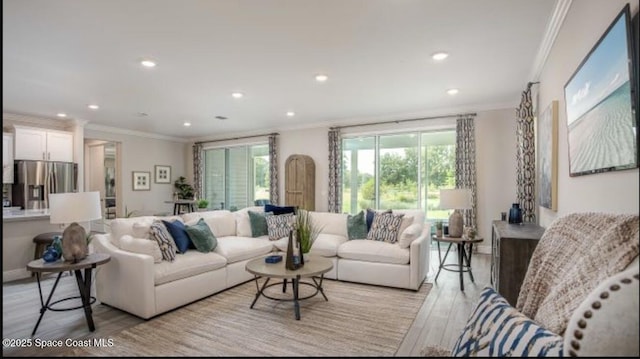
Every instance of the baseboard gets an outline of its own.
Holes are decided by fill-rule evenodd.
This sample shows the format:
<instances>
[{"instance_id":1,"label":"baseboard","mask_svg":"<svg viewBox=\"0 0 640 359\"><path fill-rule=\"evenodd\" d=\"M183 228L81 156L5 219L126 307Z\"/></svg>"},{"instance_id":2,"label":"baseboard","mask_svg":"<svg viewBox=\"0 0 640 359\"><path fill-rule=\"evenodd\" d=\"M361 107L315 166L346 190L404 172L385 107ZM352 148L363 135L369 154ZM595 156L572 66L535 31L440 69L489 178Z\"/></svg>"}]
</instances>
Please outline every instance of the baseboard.
<instances>
[{"instance_id":1,"label":"baseboard","mask_svg":"<svg viewBox=\"0 0 640 359\"><path fill-rule=\"evenodd\" d=\"M29 278L32 274L24 268L19 268L21 269L16 269L7 271L3 271L3 283L20 279Z\"/></svg>"}]
</instances>

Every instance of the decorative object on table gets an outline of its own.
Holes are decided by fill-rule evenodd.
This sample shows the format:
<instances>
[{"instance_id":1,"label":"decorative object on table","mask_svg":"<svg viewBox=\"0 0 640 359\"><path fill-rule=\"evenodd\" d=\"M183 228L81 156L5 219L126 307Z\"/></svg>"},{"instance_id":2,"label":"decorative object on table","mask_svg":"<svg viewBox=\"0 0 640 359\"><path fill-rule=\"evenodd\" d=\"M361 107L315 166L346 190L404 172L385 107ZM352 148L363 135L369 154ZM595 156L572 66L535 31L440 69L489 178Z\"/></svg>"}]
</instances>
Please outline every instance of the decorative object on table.
<instances>
[{"instance_id":1,"label":"decorative object on table","mask_svg":"<svg viewBox=\"0 0 640 359\"><path fill-rule=\"evenodd\" d=\"M470 240L471 240L475 239L477 232L475 228L467 226L465 226L464 231L464 237Z\"/></svg>"},{"instance_id":2,"label":"decorative object on table","mask_svg":"<svg viewBox=\"0 0 640 359\"><path fill-rule=\"evenodd\" d=\"M282 255L273 255L265 257L265 262L268 263L276 263L281 262L283 258Z\"/></svg>"},{"instance_id":3,"label":"decorative object on table","mask_svg":"<svg viewBox=\"0 0 640 359\"><path fill-rule=\"evenodd\" d=\"M86 231L78 222L87 222L102 218L99 192L80 192L78 193L55 193L49 194L49 199L50 223L69 225L63 232L62 239L62 255L67 262L77 262L85 258L88 254L88 237Z\"/></svg>"},{"instance_id":4,"label":"decorative object on table","mask_svg":"<svg viewBox=\"0 0 640 359\"><path fill-rule=\"evenodd\" d=\"M185 177L181 176L174 182L174 186L177 191L178 195L178 199L183 199L192 200L194 197L194 189L192 185L188 183Z\"/></svg>"},{"instance_id":5,"label":"decorative object on table","mask_svg":"<svg viewBox=\"0 0 640 359\"><path fill-rule=\"evenodd\" d=\"M441 220L437 220L435 223L436 232L436 236L438 237L442 237L443 235L443 223Z\"/></svg>"},{"instance_id":6,"label":"decorative object on table","mask_svg":"<svg viewBox=\"0 0 640 359\"><path fill-rule=\"evenodd\" d=\"M154 179L155 183L171 183L171 168L170 166L160 165L155 165L155 177Z\"/></svg>"},{"instance_id":7,"label":"decorative object on table","mask_svg":"<svg viewBox=\"0 0 640 359\"><path fill-rule=\"evenodd\" d=\"M568 135L569 157L569 176L576 176L611 171L638 168L638 142L636 129L640 120L640 113L637 108L638 79L632 76L633 57L630 50L634 47L631 33L629 4L626 4L594 46L565 85L564 90Z\"/></svg>"},{"instance_id":8,"label":"decorative object on table","mask_svg":"<svg viewBox=\"0 0 640 359\"><path fill-rule=\"evenodd\" d=\"M558 101L553 101L541 115L538 119L537 144L539 167L539 200L540 206L557 211L557 184L558 176L557 172L558 162L557 158L558 144Z\"/></svg>"},{"instance_id":9,"label":"decorative object on table","mask_svg":"<svg viewBox=\"0 0 640 359\"><path fill-rule=\"evenodd\" d=\"M448 234L452 237L461 237L463 234L463 228L464 222L463 217L459 210L471 209L471 190L462 188L455 189L440 189L440 203L439 207L443 209L451 209L455 210L450 215L448 223L449 229Z\"/></svg>"},{"instance_id":10,"label":"decorative object on table","mask_svg":"<svg viewBox=\"0 0 640 359\"><path fill-rule=\"evenodd\" d=\"M60 235L55 235L53 239L53 241L50 247L53 247L57 253L57 258L55 259L60 259L60 258L62 255L62 236Z\"/></svg>"},{"instance_id":11,"label":"decorative object on table","mask_svg":"<svg viewBox=\"0 0 640 359\"><path fill-rule=\"evenodd\" d=\"M58 252L53 246L49 246L45 251L42 256L42 259L46 262L54 262L60 259L61 257L61 252Z\"/></svg>"},{"instance_id":12,"label":"decorative object on table","mask_svg":"<svg viewBox=\"0 0 640 359\"><path fill-rule=\"evenodd\" d=\"M308 254L314 242L322 229L319 227L313 224L310 216L309 211L302 209L297 209L295 219L296 217L295 227L296 231L296 235L300 243L300 248L303 257Z\"/></svg>"},{"instance_id":13,"label":"decorative object on table","mask_svg":"<svg viewBox=\"0 0 640 359\"><path fill-rule=\"evenodd\" d=\"M507 212L501 212L501 221L507 221Z\"/></svg>"},{"instance_id":14,"label":"decorative object on table","mask_svg":"<svg viewBox=\"0 0 640 359\"><path fill-rule=\"evenodd\" d=\"M300 243L294 237L294 231L290 229L289 233L285 265L288 270L296 270L302 267L300 256L299 247L296 243ZM298 247L297 249L293 247Z\"/></svg>"},{"instance_id":15,"label":"decorative object on table","mask_svg":"<svg viewBox=\"0 0 640 359\"><path fill-rule=\"evenodd\" d=\"M208 209L209 201L205 199L201 199L197 201L197 206L199 211L205 211Z\"/></svg>"},{"instance_id":16,"label":"decorative object on table","mask_svg":"<svg viewBox=\"0 0 640 359\"><path fill-rule=\"evenodd\" d=\"M522 210L520 207L519 203L514 203L513 202L512 207L509 211L509 223L515 224L519 224L523 222L522 217Z\"/></svg>"},{"instance_id":17,"label":"decorative object on table","mask_svg":"<svg viewBox=\"0 0 640 359\"><path fill-rule=\"evenodd\" d=\"M146 171L132 171L132 190L137 191L143 191L150 190L150 172Z\"/></svg>"}]
</instances>

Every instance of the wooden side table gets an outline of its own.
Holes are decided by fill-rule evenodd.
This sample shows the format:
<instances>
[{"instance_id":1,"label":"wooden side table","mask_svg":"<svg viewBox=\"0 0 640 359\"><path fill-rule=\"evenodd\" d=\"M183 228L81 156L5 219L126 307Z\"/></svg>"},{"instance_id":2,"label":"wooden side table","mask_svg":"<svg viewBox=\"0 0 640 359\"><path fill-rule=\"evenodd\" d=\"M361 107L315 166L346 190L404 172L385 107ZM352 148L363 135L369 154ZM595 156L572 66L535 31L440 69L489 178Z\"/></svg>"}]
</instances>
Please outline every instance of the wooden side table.
<instances>
[{"instance_id":1,"label":"wooden side table","mask_svg":"<svg viewBox=\"0 0 640 359\"><path fill-rule=\"evenodd\" d=\"M90 331L94 331L95 327L92 316L92 311L91 306L96 300L91 294L92 269L100 265L110 261L110 255L103 253L92 253L82 260L76 263L67 262L60 260L53 262L46 262L41 259L34 260L28 263L27 270L36 273L41 304L40 315L31 335L35 334L44 314L47 310L56 311L65 311L83 308L87 322ZM61 299L51 303L52 298L59 281L62 275L66 271L74 271L80 295ZM45 304L40 278L43 272L57 272L58 275ZM58 303L79 298L83 301L81 306L70 308L55 308L52 306ZM81 273L84 268L84 275Z\"/></svg>"},{"instance_id":2,"label":"wooden side table","mask_svg":"<svg viewBox=\"0 0 640 359\"><path fill-rule=\"evenodd\" d=\"M475 237L473 240L465 237L451 237L447 236L439 237L435 236L431 238L437 242L439 261L439 268L435 280L436 281L442 269L459 273L461 291L464 291L463 273L468 271L472 284L474 280L471 268L471 258L473 251L473 244L484 241L482 237ZM446 259L453 244L457 244L458 258L458 264L445 264ZM441 257L440 244L441 242L450 243L445 254L444 258ZM468 253L466 250L466 245L469 245Z\"/></svg>"}]
</instances>

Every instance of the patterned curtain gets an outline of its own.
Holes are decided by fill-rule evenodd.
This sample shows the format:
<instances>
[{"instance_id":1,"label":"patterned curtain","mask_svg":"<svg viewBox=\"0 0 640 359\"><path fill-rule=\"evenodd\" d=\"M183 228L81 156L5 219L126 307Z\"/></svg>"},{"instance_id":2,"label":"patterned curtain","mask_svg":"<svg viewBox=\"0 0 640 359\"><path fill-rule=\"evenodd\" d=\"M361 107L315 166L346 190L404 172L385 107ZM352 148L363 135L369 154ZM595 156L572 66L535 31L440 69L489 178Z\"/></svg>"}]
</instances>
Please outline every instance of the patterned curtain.
<instances>
[{"instance_id":1,"label":"patterned curtain","mask_svg":"<svg viewBox=\"0 0 640 359\"><path fill-rule=\"evenodd\" d=\"M536 222L535 201L535 158L534 117L531 90L531 84L529 84L526 90L522 92L522 97L520 105L516 111L517 116L516 135L516 150L517 200L522 210L522 216L523 222Z\"/></svg>"},{"instance_id":2,"label":"patterned curtain","mask_svg":"<svg viewBox=\"0 0 640 359\"><path fill-rule=\"evenodd\" d=\"M200 199L204 198L204 181L203 172L204 174L203 148L202 144L193 144L193 155L194 177L194 189L196 198Z\"/></svg>"},{"instance_id":3,"label":"patterned curtain","mask_svg":"<svg viewBox=\"0 0 640 359\"><path fill-rule=\"evenodd\" d=\"M328 132L329 148L329 177L328 200L328 212L340 213L342 209L342 202L341 187L342 181L341 174L342 144L340 130L338 129L332 129Z\"/></svg>"},{"instance_id":4,"label":"patterned curtain","mask_svg":"<svg viewBox=\"0 0 640 359\"><path fill-rule=\"evenodd\" d=\"M270 202L277 205L279 202L279 194L278 171L277 146L277 134L271 134L269 137L269 151L270 161L269 165L270 183Z\"/></svg>"},{"instance_id":5,"label":"patterned curtain","mask_svg":"<svg viewBox=\"0 0 640 359\"><path fill-rule=\"evenodd\" d=\"M476 219L477 201L476 166L475 129L474 121L473 117L457 118L456 133L456 188L467 188L471 190L472 198L472 209L462 211L465 225L477 229Z\"/></svg>"}]
</instances>

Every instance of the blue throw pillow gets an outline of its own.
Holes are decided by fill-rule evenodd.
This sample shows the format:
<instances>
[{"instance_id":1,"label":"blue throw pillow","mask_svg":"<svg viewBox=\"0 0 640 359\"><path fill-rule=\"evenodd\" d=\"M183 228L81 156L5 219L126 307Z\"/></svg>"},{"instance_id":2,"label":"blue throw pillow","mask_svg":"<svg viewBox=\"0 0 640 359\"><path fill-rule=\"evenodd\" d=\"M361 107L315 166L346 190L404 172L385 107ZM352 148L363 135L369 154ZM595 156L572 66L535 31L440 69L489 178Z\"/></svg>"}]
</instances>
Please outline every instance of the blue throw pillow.
<instances>
[{"instance_id":1,"label":"blue throw pillow","mask_svg":"<svg viewBox=\"0 0 640 359\"><path fill-rule=\"evenodd\" d=\"M295 207L291 206L286 206L282 207L269 204L266 204L264 208L264 212L273 212L274 215L278 215L291 213L295 213Z\"/></svg>"},{"instance_id":2,"label":"blue throw pillow","mask_svg":"<svg viewBox=\"0 0 640 359\"><path fill-rule=\"evenodd\" d=\"M179 252L184 253L190 248L191 241L182 222L177 220L172 222L166 221L164 220L162 221L174 240Z\"/></svg>"}]
</instances>

